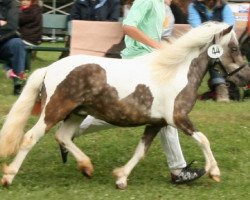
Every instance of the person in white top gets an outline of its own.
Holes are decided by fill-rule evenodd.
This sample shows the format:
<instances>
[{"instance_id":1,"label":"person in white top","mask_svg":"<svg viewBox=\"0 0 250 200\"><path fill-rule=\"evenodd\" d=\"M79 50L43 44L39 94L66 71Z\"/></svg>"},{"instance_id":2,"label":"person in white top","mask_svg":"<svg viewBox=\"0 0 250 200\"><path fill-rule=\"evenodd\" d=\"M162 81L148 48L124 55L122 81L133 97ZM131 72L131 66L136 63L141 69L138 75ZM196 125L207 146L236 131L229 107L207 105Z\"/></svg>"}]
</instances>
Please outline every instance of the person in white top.
<instances>
[{"instance_id":1,"label":"person in white top","mask_svg":"<svg viewBox=\"0 0 250 200\"><path fill-rule=\"evenodd\" d=\"M162 39L165 39L172 36L172 32L174 27L175 21L175 20L174 16L170 7L170 5L172 1L173 0L165 0L165 10L166 16L163 26Z\"/></svg>"}]
</instances>

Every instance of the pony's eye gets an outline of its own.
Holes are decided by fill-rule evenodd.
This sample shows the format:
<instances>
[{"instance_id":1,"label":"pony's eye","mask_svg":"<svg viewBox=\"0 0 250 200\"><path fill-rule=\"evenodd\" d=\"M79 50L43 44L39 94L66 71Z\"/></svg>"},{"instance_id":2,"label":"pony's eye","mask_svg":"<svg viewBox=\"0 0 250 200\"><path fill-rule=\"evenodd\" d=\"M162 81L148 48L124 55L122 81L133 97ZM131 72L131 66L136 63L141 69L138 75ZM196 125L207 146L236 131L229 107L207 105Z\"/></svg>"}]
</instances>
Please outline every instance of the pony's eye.
<instances>
[{"instance_id":1,"label":"pony's eye","mask_svg":"<svg viewBox=\"0 0 250 200\"><path fill-rule=\"evenodd\" d=\"M236 47L232 47L231 50L232 54L233 53L238 51L238 48Z\"/></svg>"}]
</instances>

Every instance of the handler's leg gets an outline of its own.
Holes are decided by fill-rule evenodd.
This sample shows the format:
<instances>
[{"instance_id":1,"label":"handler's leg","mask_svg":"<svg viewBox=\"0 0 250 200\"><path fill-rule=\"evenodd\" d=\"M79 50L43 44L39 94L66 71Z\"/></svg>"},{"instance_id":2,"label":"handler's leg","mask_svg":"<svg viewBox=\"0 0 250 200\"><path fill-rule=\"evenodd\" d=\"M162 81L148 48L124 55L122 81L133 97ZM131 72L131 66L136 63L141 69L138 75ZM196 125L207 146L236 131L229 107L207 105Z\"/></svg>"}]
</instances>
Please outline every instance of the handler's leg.
<instances>
[{"instance_id":1,"label":"handler's leg","mask_svg":"<svg viewBox=\"0 0 250 200\"><path fill-rule=\"evenodd\" d=\"M164 152L167 158L167 162L171 172L178 170L177 173L181 171L182 168L186 167L186 165L187 165L183 155L179 141L179 138L177 129L171 126L167 126L167 127L162 128L159 133L164 150Z\"/></svg>"},{"instance_id":2,"label":"handler's leg","mask_svg":"<svg viewBox=\"0 0 250 200\"><path fill-rule=\"evenodd\" d=\"M97 119L89 115L81 122L80 127L76 127L75 130L71 135L67 134L67 137L72 139L70 140L72 140L76 137L81 136L79 135L86 134L96 132L101 130L105 130L117 127L102 120ZM64 163L68 162L67 161L68 150L62 145L60 145L61 154L63 162ZM81 119L82 121L82 118Z\"/></svg>"},{"instance_id":3,"label":"handler's leg","mask_svg":"<svg viewBox=\"0 0 250 200\"><path fill-rule=\"evenodd\" d=\"M193 169L188 165L187 165L183 155L179 141L178 133L177 129L171 126L163 127L160 131L160 136L161 140L167 160L171 173L172 182L180 184L192 181L200 177L205 174L205 170L203 169Z\"/></svg>"},{"instance_id":4,"label":"handler's leg","mask_svg":"<svg viewBox=\"0 0 250 200\"><path fill-rule=\"evenodd\" d=\"M84 133L84 134L91 133L103 130L111 129L117 127L104 121L93 117L93 116L88 115L82 122L80 125L80 127L79 132L75 135L77 136Z\"/></svg>"}]
</instances>

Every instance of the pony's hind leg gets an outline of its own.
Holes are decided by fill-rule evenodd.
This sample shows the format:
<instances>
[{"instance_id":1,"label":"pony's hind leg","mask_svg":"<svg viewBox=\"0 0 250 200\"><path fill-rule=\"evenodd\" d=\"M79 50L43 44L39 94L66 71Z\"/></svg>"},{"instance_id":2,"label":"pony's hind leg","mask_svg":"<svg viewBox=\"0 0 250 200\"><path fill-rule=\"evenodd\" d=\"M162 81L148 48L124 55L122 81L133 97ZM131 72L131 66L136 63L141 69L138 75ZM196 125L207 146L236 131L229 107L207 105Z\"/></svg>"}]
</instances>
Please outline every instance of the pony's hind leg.
<instances>
[{"instance_id":1,"label":"pony's hind leg","mask_svg":"<svg viewBox=\"0 0 250 200\"><path fill-rule=\"evenodd\" d=\"M8 165L4 165L3 172L4 174L1 180L2 185L7 186L11 184L15 176L18 172L25 158L34 145L38 142L41 137L44 136L46 125L44 124L42 119L40 118L36 125L25 134L19 150L13 161L7 166Z\"/></svg>"},{"instance_id":2,"label":"pony's hind leg","mask_svg":"<svg viewBox=\"0 0 250 200\"><path fill-rule=\"evenodd\" d=\"M79 170L85 175L88 177L91 177L93 173L93 166L89 157L86 155L73 143L72 138L74 135L77 130L78 132L79 126L83 118L79 116L73 115L72 115L64 121L58 130L56 134L56 139L62 147L66 149L73 154L77 162Z\"/></svg>"},{"instance_id":3,"label":"pony's hind leg","mask_svg":"<svg viewBox=\"0 0 250 200\"><path fill-rule=\"evenodd\" d=\"M154 138L157 134L160 129L160 127L148 126L145 129L143 136L140 141L135 151L133 156L123 167L117 168L113 171L113 175L117 178L116 183L116 187L120 189L125 189L127 186L127 179L133 169L136 165L144 156L151 144Z\"/></svg>"},{"instance_id":4,"label":"pony's hind leg","mask_svg":"<svg viewBox=\"0 0 250 200\"><path fill-rule=\"evenodd\" d=\"M205 157L206 163L205 169L207 173L209 176L210 177L217 182L220 182L220 171L218 167L217 163L214 157L210 147L210 144L206 136L200 132L194 132L192 136L198 143L201 147L203 153Z\"/></svg>"}]
</instances>

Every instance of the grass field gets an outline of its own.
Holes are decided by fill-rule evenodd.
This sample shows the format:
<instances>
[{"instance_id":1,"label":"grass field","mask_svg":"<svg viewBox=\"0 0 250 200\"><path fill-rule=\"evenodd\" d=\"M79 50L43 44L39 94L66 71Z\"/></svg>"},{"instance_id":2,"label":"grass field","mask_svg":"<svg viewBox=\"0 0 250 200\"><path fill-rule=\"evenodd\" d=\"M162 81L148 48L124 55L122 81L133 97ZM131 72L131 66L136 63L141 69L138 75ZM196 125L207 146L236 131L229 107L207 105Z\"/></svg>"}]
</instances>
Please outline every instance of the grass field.
<instances>
[{"instance_id":1,"label":"grass field","mask_svg":"<svg viewBox=\"0 0 250 200\"><path fill-rule=\"evenodd\" d=\"M212 149L217 160L222 174L222 182L216 183L205 176L195 182L185 185L174 185L170 183L170 178L169 171L166 164L166 159L161 146L159 138L155 139L146 157L137 166L129 178L128 187L126 190L119 190L115 189L115 180L111 174L113 169L126 163L132 154L142 134L143 127L133 128L119 128L83 136L75 140L79 147L91 158L95 168L93 179L88 179L81 175L77 169L74 158L70 155L66 164L62 164L58 146L54 138L54 134L56 127L47 134L32 150L24 162L12 185L8 188L4 188L0 187L0 199L3 200L60 200L132 200L136 199L141 200L199 200L222 199L228 200L249 199L250 193L250 122L250 100L241 102L221 103L217 103L210 101L197 103L190 116L198 129L207 135L210 141ZM10 108L16 99L12 94L12 85L11 81L6 79L2 69L0 75L0 128ZM204 166L204 158L199 148L192 139L180 133L181 142L184 154L187 161L196 160L195 166L200 167ZM38 52L36 59L32 61L32 70L38 67L45 66L58 58L58 53ZM35 123L37 117L32 117L29 121L27 129ZM0 163L11 162L10 158L7 159L1 158ZM201 91L206 89L206 83L202 84Z\"/></svg>"}]
</instances>

